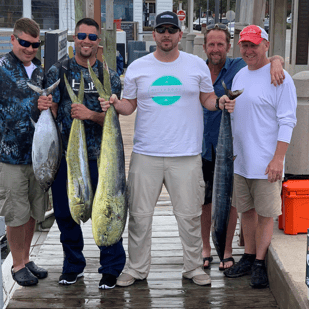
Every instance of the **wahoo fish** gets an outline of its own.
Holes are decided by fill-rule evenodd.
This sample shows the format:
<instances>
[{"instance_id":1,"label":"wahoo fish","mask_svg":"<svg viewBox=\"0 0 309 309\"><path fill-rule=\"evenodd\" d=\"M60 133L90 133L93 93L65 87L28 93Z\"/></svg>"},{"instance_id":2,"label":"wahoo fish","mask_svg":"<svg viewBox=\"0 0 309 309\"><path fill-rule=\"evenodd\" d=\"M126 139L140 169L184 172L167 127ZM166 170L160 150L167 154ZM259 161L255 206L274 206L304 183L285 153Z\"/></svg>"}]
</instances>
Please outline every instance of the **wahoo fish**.
<instances>
[{"instance_id":1,"label":"wahoo fish","mask_svg":"<svg viewBox=\"0 0 309 309\"><path fill-rule=\"evenodd\" d=\"M51 108L42 111L36 124L31 118L31 121L35 128L32 145L32 163L35 177L43 191L47 193L55 178L60 165L62 153L62 148L61 135L58 127L50 109ZM42 89L29 83L26 84L34 91L40 94L40 96L47 96L58 86L60 79L47 89Z\"/></svg>"},{"instance_id":2,"label":"wahoo fish","mask_svg":"<svg viewBox=\"0 0 309 309\"><path fill-rule=\"evenodd\" d=\"M233 183L234 167L233 163L235 158L233 152L233 144L231 124L230 114L226 109L222 109L222 114L216 151L213 189L212 210L212 239L220 260L222 261L224 257L227 230L229 218L233 188ZM240 95L244 90L238 90L233 92L227 89L225 84L222 80L222 84L225 90L226 94L230 99L234 99Z\"/></svg>"},{"instance_id":3,"label":"wahoo fish","mask_svg":"<svg viewBox=\"0 0 309 309\"><path fill-rule=\"evenodd\" d=\"M98 163L99 178L92 209L92 229L95 242L99 246L109 246L117 243L120 239L125 228L127 213L126 179L125 174L125 164L123 144L120 125L118 117L115 108L111 105L107 111L105 117L102 136L100 155ZM88 63L88 67L90 74L95 86L101 97L108 101L112 93L111 89L109 71L103 55L103 66L104 88Z\"/></svg>"},{"instance_id":4,"label":"wahoo fish","mask_svg":"<svg viewBox=\"0 0 309 309\"><path fill-rule=\"evenodd\" d=\"M85 223L91 216L91 210L93 199L93 194L89 169L87 148L84 124L83 120L73 119L69 137L67 150L66 154L68 182L67 187L67 191L71 215L74 221L79 225L81 220ZM83 104L84 92L84 81L82 71L81 73L81 79L79 92L77 98L69 84L65 74L64 75L65 84L72 102L73 103Z\"/></svg>"}]
</instances>

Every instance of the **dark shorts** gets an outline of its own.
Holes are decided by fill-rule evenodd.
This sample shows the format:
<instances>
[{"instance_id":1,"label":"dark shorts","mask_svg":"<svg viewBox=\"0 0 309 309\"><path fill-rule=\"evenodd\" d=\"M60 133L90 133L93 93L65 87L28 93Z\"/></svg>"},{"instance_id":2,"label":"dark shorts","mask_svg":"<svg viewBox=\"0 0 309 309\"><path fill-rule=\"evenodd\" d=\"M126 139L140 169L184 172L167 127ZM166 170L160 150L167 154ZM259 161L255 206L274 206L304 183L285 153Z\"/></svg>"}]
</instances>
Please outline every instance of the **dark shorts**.
<instances>
[{"instance_id":1,"label":"dark shorts","mask_svg":"<svg viewBox=\"0 0 309 309\"><path fill-rule=\"evenodd\" d=\"M205 184L205 192L204 205L206 205L212 202L212 197L213 183L214 175L215 161L212 162L204 159L202 157L202 166L203 176Z\"/></svg>"}]
</instances>

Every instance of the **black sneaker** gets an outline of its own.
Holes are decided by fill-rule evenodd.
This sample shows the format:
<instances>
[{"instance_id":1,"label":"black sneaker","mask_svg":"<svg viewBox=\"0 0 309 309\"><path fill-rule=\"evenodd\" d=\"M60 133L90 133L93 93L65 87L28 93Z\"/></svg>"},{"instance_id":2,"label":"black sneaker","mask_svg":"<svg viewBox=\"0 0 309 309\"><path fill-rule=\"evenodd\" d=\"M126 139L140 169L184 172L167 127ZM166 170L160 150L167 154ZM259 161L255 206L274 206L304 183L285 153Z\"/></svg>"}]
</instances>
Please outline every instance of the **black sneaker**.
<instances>
[{"instance_id":1,"label":"black sneaker","mask_svg":"<svg viewBox=\"0 0 309 309\"><path fill-rule=\"evenodd\" d=\"M109 274L102 274L102 277L99 283L99 289L111 289L115 287L117 279L117 277L113 275Z\"/></svg>"},{"instance_id":2,"label":"black sneaker","mask_svg":"<svg viewBox=\"0 0 309 309\"><path fill-rule=\"evenodd\" d=\"M61 275L59 279L59 284L68 285L76 283L77 279L85 275L84 274L83 272L81 273L66 273Z\"/></svg>"},{"instance_id":3,"label":"black sneaker","mask_svg":"<svg viewBox=\"0 0 309 309\"><path fill-rule=\"evenodd\" d=\"M252 267L252 272L250 286L253 288L266 288L268 285L268 280L267 271L264 260L255 260L255 261Z\"/></svg>"},{"instance_id":4,"label":"black sneaker","mask_svg":"<svg viewBox=\"0 0 309 309\"><path fill-rule=\"evenodd\" d=\"M234 265L223 272L226 277L232 278L235 278L243 276L249 274L251 274L252 265L253 265L255 259L255 255L245 253L239 261L239 262Z\"/></svg>"}]
</instances>

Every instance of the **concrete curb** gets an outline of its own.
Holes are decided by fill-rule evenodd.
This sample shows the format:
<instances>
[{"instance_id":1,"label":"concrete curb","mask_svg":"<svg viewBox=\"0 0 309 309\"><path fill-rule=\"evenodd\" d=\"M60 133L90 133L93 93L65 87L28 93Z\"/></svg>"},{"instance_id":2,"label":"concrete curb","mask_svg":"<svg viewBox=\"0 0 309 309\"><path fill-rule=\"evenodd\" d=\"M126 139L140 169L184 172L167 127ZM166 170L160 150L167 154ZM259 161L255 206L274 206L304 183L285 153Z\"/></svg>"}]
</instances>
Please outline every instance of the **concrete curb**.
<instances>
[{"instance_id":1,"label":"concrete curb","mask_svg":"<svg viewBox=\"0 0 309 309\"><path fill-rule=\"evenodd\" d=\"M268 251L267 258L268 272L270 288L277 302L281 309L309 309L309 301L307 298L307 287L305 284L305 261L306 257L302 254L306 249L305 235L285 235L282 231L275 227L272 241Z\"/></svg>"}]
</instances>

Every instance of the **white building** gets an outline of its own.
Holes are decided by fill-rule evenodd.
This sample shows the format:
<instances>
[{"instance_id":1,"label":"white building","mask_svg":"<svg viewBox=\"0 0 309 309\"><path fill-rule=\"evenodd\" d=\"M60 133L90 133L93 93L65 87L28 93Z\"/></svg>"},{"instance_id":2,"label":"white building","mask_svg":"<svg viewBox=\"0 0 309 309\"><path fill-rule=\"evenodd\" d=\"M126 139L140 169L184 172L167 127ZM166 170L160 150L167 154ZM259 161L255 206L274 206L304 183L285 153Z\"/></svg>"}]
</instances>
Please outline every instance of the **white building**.
<instances>
[{"instance_id":1,"label":"white building","mask_svg":"<svg viewBox=\"0 0 309 309\"><path fill-rule=\"evenodd\" d=\"M75 26L75 19L74 0L0 0L0 5L1 9L0 14L0 29L12 29L16 20L22 17L32 18L39 23L41 30L52 30L57 29L73 31ZM114 19L122 19L122 21L135 21L139 22L139 33L143 33L143 27L150 25L151 14L157 14L167 10L172 10L173 4L173 0L114 0ZM102 21L105 22L105 8L106 0L101 0Z\"/></svg>"}]
</instances>

